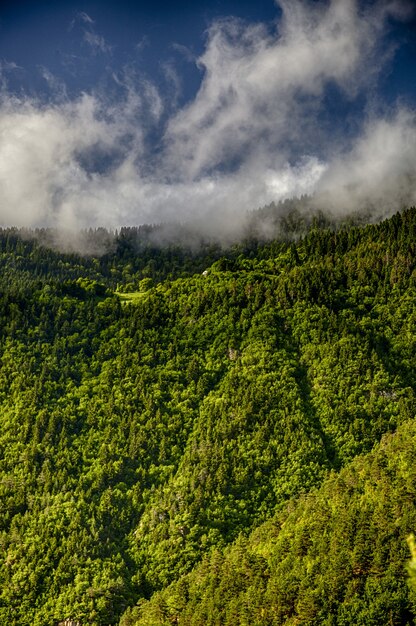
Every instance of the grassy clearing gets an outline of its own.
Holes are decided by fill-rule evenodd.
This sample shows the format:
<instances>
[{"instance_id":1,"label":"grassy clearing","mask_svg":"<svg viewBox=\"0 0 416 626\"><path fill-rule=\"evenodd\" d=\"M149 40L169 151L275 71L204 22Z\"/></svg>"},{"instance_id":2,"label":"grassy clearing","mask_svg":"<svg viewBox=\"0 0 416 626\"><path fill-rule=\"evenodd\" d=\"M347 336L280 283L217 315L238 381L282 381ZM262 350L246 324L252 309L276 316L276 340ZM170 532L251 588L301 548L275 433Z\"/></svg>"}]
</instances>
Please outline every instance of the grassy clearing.
<instances>
[{"instance_id":1,"label":"grassy clearing","mask_svg":"<svg viewBox=\"0 0 416 626\"><path fill-rule=\"evenodd\" d=\"M124 304L132 303L132 304L136 303L140 300L146 295L145 292L141 292L137 291L138 292L116 292L116 294L120 299L120 301Z\"/></svg>"}]
</instances>

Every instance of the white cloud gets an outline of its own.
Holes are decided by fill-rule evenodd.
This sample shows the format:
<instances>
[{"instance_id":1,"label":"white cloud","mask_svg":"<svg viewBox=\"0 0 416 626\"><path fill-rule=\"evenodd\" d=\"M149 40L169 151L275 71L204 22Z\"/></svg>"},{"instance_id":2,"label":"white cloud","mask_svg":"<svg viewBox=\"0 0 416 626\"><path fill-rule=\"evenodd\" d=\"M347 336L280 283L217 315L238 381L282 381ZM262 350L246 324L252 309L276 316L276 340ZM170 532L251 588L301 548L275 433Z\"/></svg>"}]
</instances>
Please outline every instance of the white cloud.
<instances>
[{"instance_id":1,"label":"white cloud","mask_svg":"<svg viewBox=\"0 0 416 626\"><path fill-rule=\"evenodd\" d=\"M85 12L80 11L76 13L74 18L71 21L68 27L68 30L71 31L77 23L82 23L90 25L94 24L96 22Z\"/></svg>"},{"instance_id":2,"label":"white cloud","mask_svg":"<svg viewBox=\"0 0 416 626\"><path fill-rule=\"evenodd\" d=\"M340 98L351 99L371 87L385 55L381 45L387 16L404 17L402 3L379 0L363 14L353 0L333 0L329 2L282 1L283 19L276 25L248 25L234 19L213 22L208 32L205 52L197 62L205 74L195 100L166 120L173 103L165 100L153 83L128 72L111 75L124 95L117 101L93 93L45 105L30 99L16 99L4 92L0 104L0 223L30 226L51 224L78 227L89 225L119 226L124 224L193 219L217 236L240 230L246 211L283 198L317 191L322 202L348 211L368 202L378 203L386 210L398 200L415 201L416 123L413 113L398 108L393 117L370 117L357 138L348 140L338 133L336 145L324 122L326 88L331 84L341 93ZM104 52L107 44L89 31L90 45ZM175 71L166 65L165 74L177 91L180 86ZM152 133L157 126L161 139L155 151ZM45 80L54 79L45 69ZM78 18L89 25L90 18Z\"/></svg>"},{"instance_id":3,"label":"white cloud","mask_svg":"<svg viewBox=\"0 0 416 626\"><path fill-rule=\"evenodd\" d=\"M191 215L216 234L238 227L235 217L241 212L287 195L310 192L323 167L315 158L307 158L295 168L286 164L282 170L266 170L262 176L255 177L250 167L233 175L216 175L189 182L172 184L163 177L143 175L140 166L145 156L141 128L133 129L134 108L127 99L123 108L108 108L103 112L99 101L91 96L85 95L76 102L40 108L34 103L11 100L4 102L0 112L0 192L1 220L3 224L32 225L51 224L74 228L89 225L117 226L127 224L189 218ZM88 163L89 156L100 154L101 167L95 168ZM107 154L110 158L110 167L102 169L102 163ZM116 164L111 166L113 156ZM121 149L120 156L114 153Z\"/></svg>"},{"instance_id":4,"label":"white cloud","mask_svg":"<svg viewBox=\"0 0 416 626\"><path fill-rule=\"evenodd\" d=\"M369 63L377 43L377 31L385 16L385 11L366 17L360 16L353 0L333 1L327 6L293 0L281 2L284 13L277 30L271 30L261 24L247 26L239 20L231 19L216 22L210 27L207 48L198 62L205 74L200 91L194 101L170 121L167 138L171 145L172 159L182 167L181 174L193 178L232 159L248 158L252 152L256 153L260 142L262 151L269 150L274 161L278 152L284 162L289 151L299 152L300 144L316 135L316 111L319 107L326 86L331 82L350 94L354 93L364 78L368 80L372 67Z\"/></svg>"},{"instance_id":5,"label":"white cloud","mask_svg":"<svg viewBox=\"0 0 416 626\"><path fill-rule=\"evenodd\" d=\"M92 151L110 155L132 130L122 111L103 113L97 100L91 96L84 95L74 102L50 106L40 106L34 102L9 99L3 102L0 115L0 195L1 219L4 224L35 225L49 223L56 225L62 223L67 227L99 221L100 206L95 201L102 176L89 169L87 160ZM134 136L134 150L139 155L140 135L138 131Z\"/></svg>"},{"instance_id":6,"label":"white cloud","mask_svg":"<svg viewBox=\"0 0 416 626\"><path fill-rule=\"evenodd\" d=\"M94 52L111 53L113 47L107 43L103 36L97 34L93 32L85 30L84 33L84 39L86 43L90 45Z\"/></svg>"},{"instance_id":7,"label":"white cloud","mask_svg":"<svg viewBox=\"0 0 416 626\"><path fill-rule=\"evenodd\" d=\"M23 68L14 62L9 61L5 59L0 59L0 90L6 90L8 86L9 77L15 73L19 73L23 72Z\"/></svg>"},{"instance_id":8,"label":"white cloud","mask_svg":"<svg viewBox=\"0 0 416 626\"><path fill-rule=\"evenodd\" d=\"M65 82L63 81L49 70L48 68L43 66L39 66L38 69L42 77L47 84L49 88L56 98L60 100L65 100L67 97L67 91Z\"/></svg>"},{"instance_id":9,"label":"white cloud","mask_svg":"<svg viewBox=\"0 0 416 626\"><path fill-rule=\"evenodd\" d=\"M373 119L367 123L362 134L348 151L334 156L328 168L317 186L317 192L320 202L330 208L340 211L352 211L360 207L376 210L379 215L387 214L406 205L416 204L416 114L406 109L399 109L392 118Z\"/></svg>"},{"instance_id":10,"label":"white cloud","mask_svg":"<svg viewBox=\"0 0 416 626\"><path fill-rule=\"evenodd\" d=\"M90 47L93 53L93 54L104 53L111 53L113 48L105 39L104 37L96 32L95 26L95 22L89 14L83 11L77 12L74 18L69 25L68 30L71 31L78 26L83 34L83 39Z\"/></svg>"},{"instance_id":11,"label":"white cloud","mask_svg":"<svg viewBox=\"0 0 416 626\"><path fill-rule=\"evenodd\" d=\"M77 15L78 19L83 22L89 24L94 24L94 20L85 12L79 12Z\"/></svg>"}]
</instances>

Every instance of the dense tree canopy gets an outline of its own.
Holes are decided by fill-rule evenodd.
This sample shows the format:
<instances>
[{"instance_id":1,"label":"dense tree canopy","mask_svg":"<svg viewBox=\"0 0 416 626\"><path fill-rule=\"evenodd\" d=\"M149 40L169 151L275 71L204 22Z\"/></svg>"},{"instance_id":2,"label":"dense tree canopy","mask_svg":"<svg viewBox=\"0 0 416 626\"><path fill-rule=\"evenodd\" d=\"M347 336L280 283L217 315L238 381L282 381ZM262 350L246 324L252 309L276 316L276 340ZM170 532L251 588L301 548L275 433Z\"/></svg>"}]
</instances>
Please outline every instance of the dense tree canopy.
<instances>
[{"instance_id":1,"label":"dense tree canopy","mask_svg":"<svg viewBox=\"0 0 416 626\"><path fill-rule=\"evenodd\" d=\"M48 246L49 232L25 233L12 229L0 231L0 502L0 618L11 626L45 626L70 617L90 626L229 625L322 624L326 626L412 624L415 612L414 593L406 583L407 535L416 530L414 473L416 336L416 209L408 209L377 225L333 225L322 217L305 221L292 210L279 223L281 237L264 242L251 238L227 248L207 242L186 247L173 240L157 246L150 230L124 229L114 237L100 230L87 235L104 254L62 253Z\"/></svg>"}]
</instances>

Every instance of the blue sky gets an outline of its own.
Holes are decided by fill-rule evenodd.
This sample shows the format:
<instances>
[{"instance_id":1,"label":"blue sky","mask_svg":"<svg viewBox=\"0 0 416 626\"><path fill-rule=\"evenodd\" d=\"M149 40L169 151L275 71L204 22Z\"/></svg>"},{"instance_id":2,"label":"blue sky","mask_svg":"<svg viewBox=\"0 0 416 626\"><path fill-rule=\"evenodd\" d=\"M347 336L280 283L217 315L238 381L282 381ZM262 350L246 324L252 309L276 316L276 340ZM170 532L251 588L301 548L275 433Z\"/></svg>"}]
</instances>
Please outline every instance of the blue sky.
<instances>
[{"instance_id":1,"label":"blue sky","mask_svg":"<svg viewBox=\"0 0 416 626\"><path fill-rule=\"evenodd\" d=\"M181 1L177 2L126 1L66 2L36 2L28 0L14 0L10 2L3 2L0 12L0 26L1 30L0 53L2 58L10 58L35 77L38 65L44 65L62 75L67 75L66 57L77 57L79 61L78 76L67 76L74 88L91 88L100 77L107 59L91 58L93 51L93 41L88 42L84 36L88 33L95 33L97 44L106 42L112 65L119 68L126 64L131 64L154 75L159 73L161 64L169 60L180 63L181 59L176 45L187 46L192 54L198 55L203 52L206 30L213 20L231 15L249 20L273 21L280 12L272 1L242 2L218 0L202 2ZM86 83L85 64L90 72ZM26 76L26 87L30 84L30 77Z\"/></svg>"},{"instance_id":2,"label":"blue sky","mask_svg":"<svg viewBox=\"0 0 416 626\"><path fill-rule=\"evenodd\" d=\"M43 2L16 0L0 4L0 223L29 226L58 225L75 228L91 225L116 226L175 219L196 221L205 229L220 233L239 230L247 210L287 197L313 192L322 206L334 211L349 211L373 205L384 215L416 200L415 170L416 154L416 57L415 2L403 0L296 0L140 2L131 1Z\"/></svg>"}]
</instances>

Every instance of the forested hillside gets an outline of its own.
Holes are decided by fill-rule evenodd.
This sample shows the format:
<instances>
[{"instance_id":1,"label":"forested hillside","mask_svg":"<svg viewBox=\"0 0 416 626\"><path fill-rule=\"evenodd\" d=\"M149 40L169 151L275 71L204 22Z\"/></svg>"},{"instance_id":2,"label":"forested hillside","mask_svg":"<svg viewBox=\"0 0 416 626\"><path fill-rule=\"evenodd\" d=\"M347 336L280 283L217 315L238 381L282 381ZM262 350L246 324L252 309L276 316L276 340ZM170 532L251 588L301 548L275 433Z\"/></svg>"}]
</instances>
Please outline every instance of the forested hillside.
<instances>
[{"instance_id":1,"label":"forested hillside","mask_svg":"<svg viewBox=\"0 0 416 626\"><path fill-rule=\"evenodd\" d=\"M381 624L413 624L416 610L416 592L409 590L403 565L409 558L404 538L416 525L415 489L416 475L414 460L416 427L410 420L393 435L385 436L374 452L357 458L338 475L331 473L319 490L314 489L291 503L251 534L248 539L242 535L227 549L213 551L189 574L181 577L164 592L155 594L150 602L144 602L123 617L122 625L163 626L176 623L186 626L223 624L227 626L242 626L248 624L287 625L304 624L377 626Z\"/></svg>"},{"instance_id":2,"label":"forested hillside","mask_svg":"<svg viewBox=\"0 0 416 626\"><path fill-rule=\"evenodd\" d=\"M0 400L1 404L0 453L0 619L10 626L45 626L70 618L88 626L246 625L257 626L308 624L377 626L414 623L415 597L407 584L408 534L416 529L414 449L416 402L416 209L409 209L377 225L329 227L325 219L299 223L299 214L288 214L281 238L266 242L251 238L227 248L207 242L187 247L174 242L156 245L150 230L124 229L113 240L103 231L88 234L101 256L64 253L46 247L48 232L0 231Z\"/></svg>"}]
</instances>

